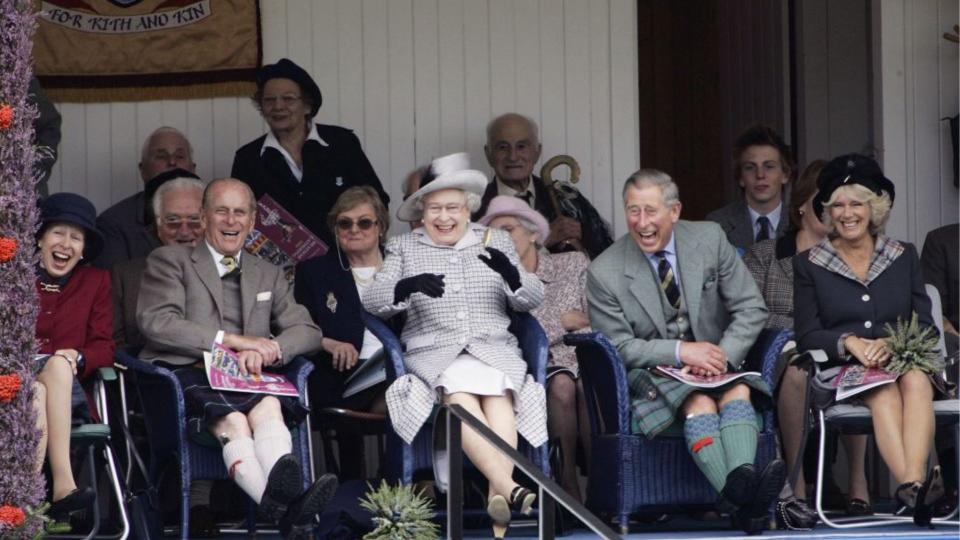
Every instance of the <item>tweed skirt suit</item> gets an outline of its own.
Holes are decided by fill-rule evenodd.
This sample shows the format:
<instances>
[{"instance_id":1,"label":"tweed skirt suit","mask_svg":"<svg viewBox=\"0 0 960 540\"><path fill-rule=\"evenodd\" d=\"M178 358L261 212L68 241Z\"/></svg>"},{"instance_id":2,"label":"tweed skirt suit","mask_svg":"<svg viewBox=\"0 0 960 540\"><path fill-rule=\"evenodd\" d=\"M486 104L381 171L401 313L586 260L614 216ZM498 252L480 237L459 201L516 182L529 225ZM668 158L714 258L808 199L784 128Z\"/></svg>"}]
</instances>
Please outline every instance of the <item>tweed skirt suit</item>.
<instances>
[{"instance_id":1,"label":"tweed skirt suit","mask_svg":"<svg viewBox=\"0 0 960 540\"><path fill-rule=\"evenodd\" d=\"M521 287L512 292L501 276L477 257L486 251L482 240L487 228L470 222L463 237L453 247L435 244L422 227L387 242L384 265L363 297L364 308L382 319L406 310L406 322L400 338L406 347L405 365L409 373L395 381L387 391L387 402L394 431L410 443L430 414L440 394L439 386L471 388L473 381L455 379L476 372L484 377L502 374L514 400L518 432L535 447L546 441L545 393L543 387L529 376L516 338L508 329L510 322L507 309L525 312L537 307L543 299L543 285L537 277L522 268L510 237L504 231L492 230L490 246L503 252L520 272ZM394 304L394 289L399 280L424 273L443 274L445 288L442 296L434 298L418 293L399 303ZM461 369L464 354L492 369ZM456 362L455 370L447 371Z\"/></svg>"}]
</instances>

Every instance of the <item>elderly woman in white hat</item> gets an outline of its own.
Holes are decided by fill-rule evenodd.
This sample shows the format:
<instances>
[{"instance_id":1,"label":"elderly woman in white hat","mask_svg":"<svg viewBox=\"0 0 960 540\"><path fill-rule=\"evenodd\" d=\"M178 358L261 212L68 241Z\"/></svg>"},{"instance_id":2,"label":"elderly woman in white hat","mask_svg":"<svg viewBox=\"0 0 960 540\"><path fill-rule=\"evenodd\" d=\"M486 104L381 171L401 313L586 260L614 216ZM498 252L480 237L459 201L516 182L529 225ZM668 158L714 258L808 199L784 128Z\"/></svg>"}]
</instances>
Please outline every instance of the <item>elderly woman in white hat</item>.
<instances>
[{"instance_id":1,"label":"elderly woman in white hat","mask_svg":"<svg viewBox=\"0 0 960 540\"><path fill-rule=\"evenodd\" d=\"M428 417L437 398L462 406L514 447L520 433L534 448L546 442L545 396L543 388L529 376L516 339L509 331L508 307L521 312L535 308L543 299L543 286L536 276L522 266L508 234L470 222L470 215L477 207L488 180L483 173L470 169L467 154L455 154L434 160L419 187L397 211L398 220L421 223L411 232L389 240L383 267L363 297L364 308L383 319L405 310L407 318L401 337L406 346L405 365L410 374L395 381L386 392L391 421L399 436L410 443ZM504 534L513 509L529 514L536 496L512 480L513 464L469 428L463 428L463 451L489 481L488 512L494 522L495 535Z\"/></svg>"},{"instance_id":2,"label":"elderly woman in white hat","mask_svg":"<svg viewBox=\"0 0 960 540\"><path fill-rule=\"evenodd\" d=\"M544 283L544 301L531 312L545 329L550 345L550 357L547 370L548 431L551 439L559 440L562 459L559 475L561 485L576 499L581 500L575 464L578 432L585 452L589 455L589 427L582 384L579 380L579 372L575 349L563 343L563 336L568 332L589 328L585 290L589 259L580 251L552 254L543 249L543 243L550 231L546 218L517 196L497 196L491 200L486 213L478 222L510 234L524 269L535 274Z\"/></svg>"}]
</instances>

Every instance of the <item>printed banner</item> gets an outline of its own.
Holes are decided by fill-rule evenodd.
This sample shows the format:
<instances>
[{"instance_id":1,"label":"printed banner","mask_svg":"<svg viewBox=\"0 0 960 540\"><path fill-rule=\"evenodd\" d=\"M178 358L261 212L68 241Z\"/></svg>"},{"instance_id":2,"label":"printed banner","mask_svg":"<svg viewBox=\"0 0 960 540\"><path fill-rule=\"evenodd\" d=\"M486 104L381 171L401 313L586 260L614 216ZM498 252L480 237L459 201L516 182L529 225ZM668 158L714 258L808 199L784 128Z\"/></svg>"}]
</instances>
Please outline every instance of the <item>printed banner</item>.
<instances>
[{"instance_id":1,"label":"printed banner","mask_svg":"<svg viewBox=\"0 0 960 540\"><path fill-rule=\"evenodd\" d=\"M251 95L255 88L255 73L261 62L262 52L258 0L38 0L39 14L34 50L35 72L48 95L55 101L104 102Z\"/></svg>"}]
</instances>

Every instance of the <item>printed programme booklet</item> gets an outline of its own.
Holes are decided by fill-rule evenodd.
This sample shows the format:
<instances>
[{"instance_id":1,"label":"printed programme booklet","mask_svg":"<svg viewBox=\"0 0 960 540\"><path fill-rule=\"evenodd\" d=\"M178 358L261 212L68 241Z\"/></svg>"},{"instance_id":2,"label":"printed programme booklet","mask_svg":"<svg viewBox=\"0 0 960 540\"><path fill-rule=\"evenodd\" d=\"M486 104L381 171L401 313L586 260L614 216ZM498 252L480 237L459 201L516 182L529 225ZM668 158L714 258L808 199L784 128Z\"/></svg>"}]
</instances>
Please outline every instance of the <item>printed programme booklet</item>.
<instances>
[{"instance_id":1,"label":"printed programme booklet","mask_svg":"<svg viewBox=\"0 0 960 540\"><path fill-rule=\"evenodd\" d=\"M893 382L898 378L898 374L891 373L879 368L868 368L860 364L842 366L834 381L834 386L837 390L835 399L839 401L879 386Z\"/></svg>"},{"instance_id":2,"label":"printed programme booklet","mask_svg":"<svg viewBox=\"0 0 960 540\"><path fill-rule=\"evenodd\" d=\"M285 396L299 397L296 387L282 375L264 370L259 376L249 374L245 376L241 374L236 353L220 344L215 344L210 352L204 352L205 370L212 388L218 390L251 393L261 393Z\"/></svg>"},{"instance_id":3,"label":"printed programme booklet","mask_svg":"<svg viewBox=\"0 0 960 540\"><path fill-rule=\"evenodd\" d=\"M706 377L695 375L685 371L681 368L666 366L657 366L657 370L662 374L666 375L686 384L701 388L715 388L723 385L729 382L750 375L762 376L759 372L752 371L727 373L712 377Z\"/></svg>"},{"instance_id":4,"label":"printed programme booklet","mask_svg":"<svg viewBox=\"0 0 960 540\"><path fill-rule=\"evenodd\" d=\"M325 243L299 222L296 218L269 196L265 194L258 199L256 227L247 238L244 248L247 252L283 268L288 281L293 281L295 265L304 260L326 253L329 248Z\"/></svg>"},{"instance_id":5,"label":"printed programme booklet","mask_svg":"<svg viewBox=\"0 0 960 540\"><path fill-rule=\"evenodd\" d=\"M347 398L375 385L386 380L386 372L384 360L384 352L382 349L369 358L364 360L360 360L361 364L356 370L345 382L345 387L342 397Z\"/></svg>"}]
</instances>

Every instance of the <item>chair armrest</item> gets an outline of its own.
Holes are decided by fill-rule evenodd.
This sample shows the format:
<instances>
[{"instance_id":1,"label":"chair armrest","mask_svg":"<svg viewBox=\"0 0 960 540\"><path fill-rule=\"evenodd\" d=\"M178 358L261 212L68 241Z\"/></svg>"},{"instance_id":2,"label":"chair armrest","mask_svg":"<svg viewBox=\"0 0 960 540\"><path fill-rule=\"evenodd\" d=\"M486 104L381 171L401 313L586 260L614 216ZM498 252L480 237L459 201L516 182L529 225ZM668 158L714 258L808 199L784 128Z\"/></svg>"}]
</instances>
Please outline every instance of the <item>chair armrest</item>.
<instances>
[{"instance_id":1,"label":"chair armrest","mask_svg":"<svg viewBox=\"0 0 960 540\"><path fill-rule=\"evenodd\" d=\"M513 313L511 329L517 337L524 358L528 365L528 373L532 375L535 380L541 384L546 384L546 369L549 356L549 342L544 330L537 319L529 313Z\"/></svg>"},{"instance_id":2,"label":"chair armrest","mask_svg":"<svg viewBox=\"0 0 960 540\"><path fill-rule=\"evenodd\" d=\"M765 328L760 334L748 353L743 365L756 366L761 366L761 376L771 389L776 388L775 374L776 366L784 347L793 337L793 330L779 329Z\"/></svg>"},{"instance_id":3,"label":"chair armrest","mask_svg":"<svg viewBox=\"0 0 960 540\"><path fill-rule=\"evenodd\" d=\"M405 376L406 372L403 361L403 348L399 339L389 327L381 320L375 316L363 310L362 315L362 319L366 328L383 344L387 381L391 382L400 377Z\"/></svg>"},{"instance_id":4,"label":"chair armrest","mask_svg":"<svg viewBox=\"0 0 960 540\"><path fill-rule=\"evenodd\" d=\"M98 370L99 377L104 381L112 382L117 380L118 376L116 370L112 367L99 367Z\"/></svg>"},{"instance_id":5,"label":"chair armrest","mask_svg":"<svg viewBox=\"0 0 960 540\"><path fill-rule=\"evenodd\" d=\"M288 381L292 382L297 389L299 395L299 399L303 402L306 392L309 375L315 368L314 364L305 357L301 355L296 357L277 371L285 376Z\"/></svg>"},{"instance_id":6,"label":"chair armrest","mask_svg":"<svg viewBox=\"0 0 960 540\"><path fill-rule=\"evenodd\" d=\"M588 404L597 404L588 408L593 434L611 434L630 435L630 399L625 368L617 350L609 340L600 332L569 333L564 336L564 343L575 348Z\"/></svg>"}]
</instances>

